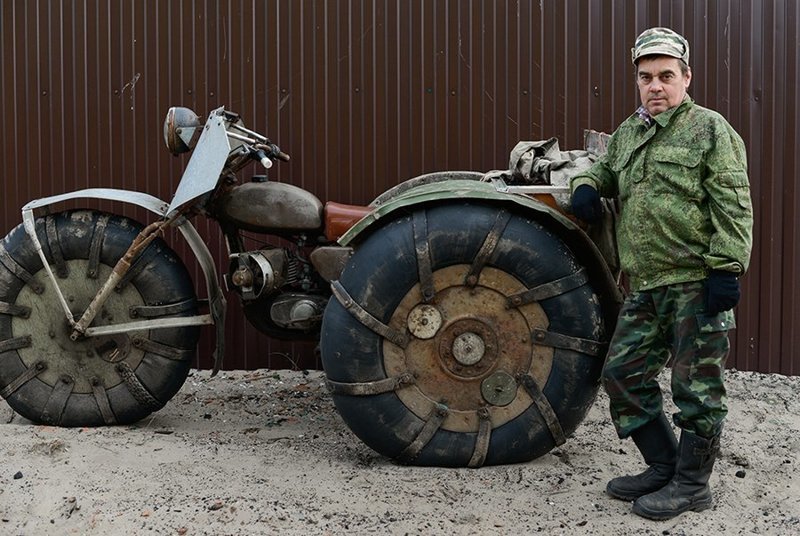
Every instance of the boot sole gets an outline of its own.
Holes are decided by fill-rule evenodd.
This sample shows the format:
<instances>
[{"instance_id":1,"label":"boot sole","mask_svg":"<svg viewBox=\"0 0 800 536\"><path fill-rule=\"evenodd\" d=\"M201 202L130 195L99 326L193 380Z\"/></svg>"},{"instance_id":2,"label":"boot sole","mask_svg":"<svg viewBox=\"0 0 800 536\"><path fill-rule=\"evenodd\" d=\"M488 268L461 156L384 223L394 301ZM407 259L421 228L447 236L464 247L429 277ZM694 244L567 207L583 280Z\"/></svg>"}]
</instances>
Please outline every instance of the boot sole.
<instances>
[{"instance_id":1,"label":"boot sole","mask_svg":"<svg viewBox=\"0 0 800 536\"><path fill-rule=\"evenodd\" d=\"M632 509L635 514L648 519L659 521L671 519L679 515L688 511L699 512L708 509L712 504L712 498L708 498L708 499L688 505L684 508L676 510L664 511L650 511L643 508L635 502Z\"/></svg>"},{"instance_id":2,"label":"boot sole","mask_svg":"<svg viewBox=\"0 0 800 536\"><path fill-rule=\"evenodd\" d=\"M631 502L651 492L625 494L626 493L619 493L610 489L607 486L606 491L607 495L615 499Z\"/></svg>"},{"instance_id":3,"label":"boot sole","mask_svg":"<svg viewBox=\"0 0 800 536\"><path fill-rule=\"evenodd\" d=\"M643 491L632 491L628 492L615 490L609 483L606 488L606 493L613 498L625 501L634 501L643 496L657 491L670 482L668 480L657 487Z\"/></svg>"}]
</instances>

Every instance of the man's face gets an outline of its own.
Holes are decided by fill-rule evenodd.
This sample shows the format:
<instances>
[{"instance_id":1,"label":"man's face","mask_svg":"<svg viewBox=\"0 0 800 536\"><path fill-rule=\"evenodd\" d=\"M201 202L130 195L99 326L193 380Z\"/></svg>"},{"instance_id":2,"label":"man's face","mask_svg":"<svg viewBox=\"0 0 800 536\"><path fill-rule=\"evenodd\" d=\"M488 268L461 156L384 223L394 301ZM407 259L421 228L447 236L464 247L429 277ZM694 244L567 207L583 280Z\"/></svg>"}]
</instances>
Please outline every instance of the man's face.
<instances>
[{"instance_id":1,"label":"man's face","mask_svg":"<svg viewBox=\"0 0 800 536\"><path fill-rule=\"evenodd\" d=\"M645 56L639 60L636 71L637 83L642 104L651 116L655 116L660 113L677 106L683 101L691 80L691 70L685 76L681 70L679 60L668 56Z\"/></svg>"}]
</instances>

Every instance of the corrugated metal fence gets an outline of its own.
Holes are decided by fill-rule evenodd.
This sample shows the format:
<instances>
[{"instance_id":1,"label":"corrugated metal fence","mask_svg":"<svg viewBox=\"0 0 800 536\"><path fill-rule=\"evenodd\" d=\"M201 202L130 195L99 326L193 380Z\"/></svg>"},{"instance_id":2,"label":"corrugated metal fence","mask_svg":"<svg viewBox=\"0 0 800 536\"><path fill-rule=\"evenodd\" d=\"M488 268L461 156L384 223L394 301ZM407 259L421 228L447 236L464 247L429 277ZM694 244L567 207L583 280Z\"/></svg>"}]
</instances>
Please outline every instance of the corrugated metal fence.
<instances>
[{"instance_id":1,"label":"corrugated metal fence","mask_svg":"<svg viewBox=\"0 0 800 536\"><path fill-rule=\"evenodd\" d=\"M742 135L748 147L756 218L756 242L751 269L746 277L730 365L741 369L800 373L800 286L795 275L800 269L798 158L800 151L798 112L800 12L797 1L697 0L691 2L659 0L412 1L367 0L194 1L6 0L0 4L2 194L2 233L19 223L19 208L26 200L74 189L100 186L137 189L169 200L186 161L168 156L161 140L161 120L169 105L184 105L202 113L221 105L241 113L251 127L267 133L295 158L280 166L274 178L309 189L324 200L363 204L405 178L436 170L506 168L509 151L518 140L557 136L563 148L580 148L584 128L611 131L638 105L628 52L635 35L646 27L665 24L684 34L691 41L694 76L690 92L698 103L722 112ZM232 296L228 324L227 368L318 366L312 345L272 342L247 326ZM225 253L212 224L198 222L218 259ZM203 350L199 366L208 366L209 351Z\"/></svg>"}]
</instances>

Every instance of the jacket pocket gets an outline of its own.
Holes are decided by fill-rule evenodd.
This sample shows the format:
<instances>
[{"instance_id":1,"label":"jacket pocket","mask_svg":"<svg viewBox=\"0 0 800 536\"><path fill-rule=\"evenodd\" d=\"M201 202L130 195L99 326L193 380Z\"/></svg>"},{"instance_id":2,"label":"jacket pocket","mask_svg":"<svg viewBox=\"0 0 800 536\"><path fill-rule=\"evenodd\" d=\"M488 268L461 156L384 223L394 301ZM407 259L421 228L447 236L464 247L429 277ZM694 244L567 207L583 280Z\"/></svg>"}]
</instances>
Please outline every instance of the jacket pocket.
<instances>
[{"instance_id":1,"label":"jacket pocket","mask_svg":"<svg viewBox=\"0 0 800 536\"><path fill-rule=\"evenodd\" d=\"M676 146L657 146L652 149L650 156L656 161L664 163L677 165L689 168L697 167L701 162L703 155L703 151L698 149Z\"/></svg>"}]
</instances>

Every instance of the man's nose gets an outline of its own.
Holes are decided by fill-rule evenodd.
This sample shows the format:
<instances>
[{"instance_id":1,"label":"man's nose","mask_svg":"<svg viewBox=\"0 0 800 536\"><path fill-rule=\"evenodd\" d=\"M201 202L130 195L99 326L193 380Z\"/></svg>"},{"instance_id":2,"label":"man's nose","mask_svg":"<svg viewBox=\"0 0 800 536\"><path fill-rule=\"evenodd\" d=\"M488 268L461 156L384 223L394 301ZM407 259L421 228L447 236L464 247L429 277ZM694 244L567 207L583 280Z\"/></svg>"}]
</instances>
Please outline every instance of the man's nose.
<instances>
[{"instance_id":1,"label":"man's nose","mask_svg":"<svg viewBox=\"0 0 800 536\"><path fill-rule=\"evenodd\" d=\"M650 85L649 87L649 91L655 93L661 92L663 88L663 86L659 80L653 80Z\"/></svg>"}]
</instances>

